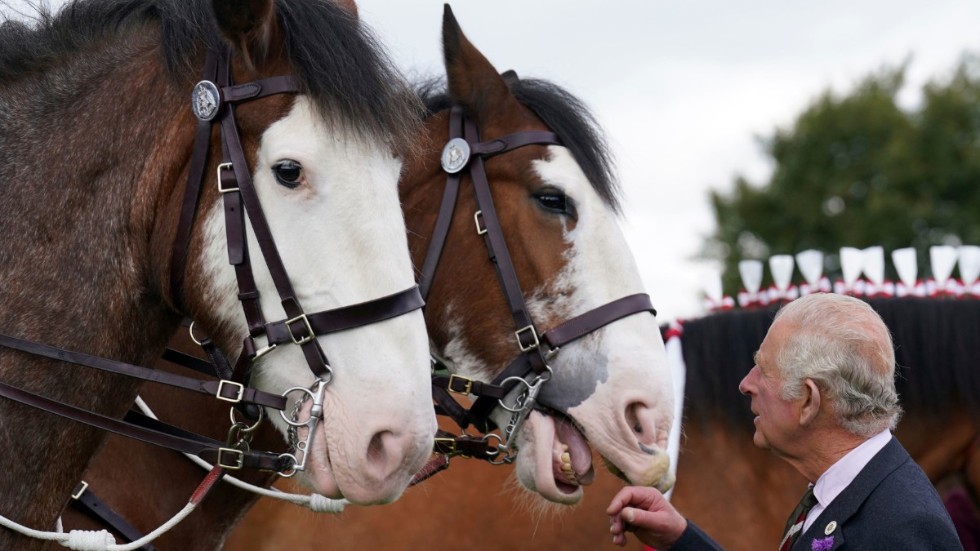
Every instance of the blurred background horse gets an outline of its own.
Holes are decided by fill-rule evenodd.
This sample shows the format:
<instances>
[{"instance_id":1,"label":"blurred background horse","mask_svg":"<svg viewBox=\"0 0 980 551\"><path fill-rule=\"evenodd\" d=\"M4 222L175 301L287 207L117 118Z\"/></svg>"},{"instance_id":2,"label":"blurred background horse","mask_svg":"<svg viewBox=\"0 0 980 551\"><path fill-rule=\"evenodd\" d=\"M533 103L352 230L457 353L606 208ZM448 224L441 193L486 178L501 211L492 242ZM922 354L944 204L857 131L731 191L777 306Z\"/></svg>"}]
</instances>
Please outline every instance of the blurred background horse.
<instances>
[{"instance_id":1,"label":"blurred background horse","mask_svg":"<svg viewBox=\"0 0 980 551\"><path fill-rule=\"evenodd\" d=\"M672 501L685 515L703 527L728 550L757 550L759 541L778 541L787 512L793 508L806 482L793 468L752 443L753 424L748 398L738 392L738 383L752 367L754 354L765 335L778 306L761 309L724 311L684 322L681 341L686 369L683 433ZM980 477L978 405L980 401L980 374L974 362L980 351L980 301L973 299L907 298L870 299L893 333L897 352L897 384L905 413L895 434L938 487L965 543L976 541L976 490ZM581 504L563 512L522 506L507 472L473 461L455 461L450 469L409 492L398 502L379 511L350 507L337 518L324 516L308 519L330 536L331 548L343 550L365 548L405 550L439 546L448 549L463 549L492 541L494 545L537 551L548 551L565 546L587 549L619 549L609 541L604 508L623 482L611 476L597 476ZM229 541L228 549L312 548L304 533L281 529L297 512L267 501L257 505ZM269 543L259 543L265 532L276 530ZM627 549L643 549L633 538Z\"/></svg>"}]
</instances>

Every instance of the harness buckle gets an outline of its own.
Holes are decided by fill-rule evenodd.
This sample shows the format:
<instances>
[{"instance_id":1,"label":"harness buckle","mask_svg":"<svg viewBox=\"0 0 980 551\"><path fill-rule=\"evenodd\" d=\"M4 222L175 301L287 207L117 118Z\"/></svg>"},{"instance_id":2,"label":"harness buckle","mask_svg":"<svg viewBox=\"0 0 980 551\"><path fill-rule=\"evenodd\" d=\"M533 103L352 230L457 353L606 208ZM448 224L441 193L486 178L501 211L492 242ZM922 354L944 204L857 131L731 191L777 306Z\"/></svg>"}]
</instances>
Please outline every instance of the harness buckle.
<instances>
[{"instance_id":1,"label":"harness buckle","mask_svg":"<svg viewBox=\"0 0 980 551\"><path fill-rule=\"evenodd\" d=\"M299 316L285 321L285 325L288 333L293 343L300 345L302 345L315 339L315 334L305 313ZM304 324L308 334L297 338L290 325L298 321L303 321Z\"/></svg>"},{"instance_id":2,"label":"harness buckle","mask_svg":"<svg viewBox=\"0 0 980 551\"><path fill-rule=\"evenodd\" d=\"M216 398L225 401L232 403L237 403L241 402L245 389L244 385L234 381L222 379L219 382L218 388L216 392ZM235 387L235 395L232 397L227 397L222 393L226 385L233 387Z\"/></svg>"},{"instance_id":3,"label":"harness buckle","mask_svg":"<svg viewBox=\"0 0 980 551\"><path fill-rule=\"evenodd\" d=\"M87 489L89 485L86 481L83 480L78 483L70 497L74 500L78 500L84 493Z\"/></svg>"},{"instance_id":4,"label":"harness buckle","mask_svg":"<svg viewBox=\"0 0 980 551\"><path fill-rule=\"evenodd\" d=\"M218 191L223 194L227 193L240 191L238 187L228 188L223 187L222 177L221 179L223 169L224 170L233 170L233 163L229 162L227 163L222 163L217 166L216 173L218 185Z\"/></svg>"},{"instance_id":5,"label":"harness buckle","mask_svg":"<svg viewBox=\"0 0 980 551\"><path fill-rule=\"evenodd\" d=\"M245 454L242 450L231 448L220 447L218 451L217 465L228 470L241 470L244 465L244 458ZM226 459L230 459L232 462L226 462Z\"/></svg>"},{"instance_id":6,"label":"harness buckle","mask_svg":"<svg viewBox=\"0 0 980 551\"><path fill-rule=\"evenodd\" d=\"M448 382L447 389L450 392L462 394L470 394L472 391L474 380L454 374L451 374ZM462 388L457 389L455 385L456 381L462 381Z\"/></svg>"},{"instance_id":7,"label":"harness buckle","mask_svg":"<svg viewBox=\"0 0 980 551\"><path fill-rule=\"evenodd\" d=\"M434 444L433 449L434 453L452 457L459 454L455 438L447 437L436 437L434 440Z\"/></svg>"},{"instance_id":8,"label":"harness buckle","mask_svg":"<svg viewBox=\"0 0 980 551\"><path fill-rule=\"evenodd\" d=\"M487 233L487 229L482 223L482 216L483 218L482 210L478 210L474 215L474 219L476 227L477 233L479 235L483 235Z\"/></svg>"},{"instance_id":9,"label":"harness buckle","mask_svg":"<svg viewBox=\"0 0 980 551\"><path fill-rule=\"evenodd\" d=\"M526 353L538 348L540 344L538 336L535 328L533 325L529 325L514 332L517 339L521 352ZM529 333L533 341L526 345L524 343L521 335Z\"/></svg>"}]
</instances>

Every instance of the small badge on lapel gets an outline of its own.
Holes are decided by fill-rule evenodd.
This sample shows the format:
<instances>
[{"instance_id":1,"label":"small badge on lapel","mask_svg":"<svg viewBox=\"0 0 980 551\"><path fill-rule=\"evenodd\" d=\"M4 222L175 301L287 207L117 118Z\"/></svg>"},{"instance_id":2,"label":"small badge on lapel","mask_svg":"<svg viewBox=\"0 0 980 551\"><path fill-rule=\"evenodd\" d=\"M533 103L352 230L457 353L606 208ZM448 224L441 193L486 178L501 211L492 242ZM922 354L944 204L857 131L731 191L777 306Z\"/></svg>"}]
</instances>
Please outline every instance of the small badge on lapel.
<instances>
[{"instance_id":1,"label":"small badge on lapel","mask_svg":"<svg viewBox=\"0 0 980 551\"><path fill-rule=\"evenodd\" d=\"M837 522L836 521L832 521L827 524L824 531L826 535L830 535L836 530L837 526Z\"/></svg>"}]
</instances>

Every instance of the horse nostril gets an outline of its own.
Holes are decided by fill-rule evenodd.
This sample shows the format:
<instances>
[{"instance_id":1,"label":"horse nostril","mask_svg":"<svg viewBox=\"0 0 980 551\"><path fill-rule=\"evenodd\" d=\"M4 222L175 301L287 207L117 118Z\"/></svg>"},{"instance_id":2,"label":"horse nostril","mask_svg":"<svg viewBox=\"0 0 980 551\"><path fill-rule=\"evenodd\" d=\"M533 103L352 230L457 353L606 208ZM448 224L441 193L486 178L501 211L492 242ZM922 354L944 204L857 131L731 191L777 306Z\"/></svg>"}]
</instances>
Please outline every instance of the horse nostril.
<instances>
[{"instance_id":1,"label":"horse nostril","mask_svg":"<svg viewBox=\"0 0 980 551\"><path fill-rule=\"evenodd\" d=\"M374 434L369 443L367 449L367 459L369 463L379 463L384 464L386 460L388 453L386 449L386 444L390 445L391 441L395 439L394 434L390 431L385 430Z\"/></svg>"},{"instance_id":2,"label":"horse nostril","mask_svg":"<svg viewBox=\"0 0 980 551\"><path fill-rule=\"evenodd\" d=\"M664 436L658 429L656 410L646 403L642 401L634 401L626 404L624 412L624 420L629 429L635 437L639 446L646 451L658 447Z\"/></svg>"},{"instance_id":3,"label":"horse nostril","mask_svg":"<svg viewBox=\"0 0 980 551\"><path fill-rule=\"evenodd\" d=\"M643 427L639 420L637 409L644 406L641 404L635 402L627 405L625 413L626 422L637 435L643 435Z\"/></svg>"}]
</instances>

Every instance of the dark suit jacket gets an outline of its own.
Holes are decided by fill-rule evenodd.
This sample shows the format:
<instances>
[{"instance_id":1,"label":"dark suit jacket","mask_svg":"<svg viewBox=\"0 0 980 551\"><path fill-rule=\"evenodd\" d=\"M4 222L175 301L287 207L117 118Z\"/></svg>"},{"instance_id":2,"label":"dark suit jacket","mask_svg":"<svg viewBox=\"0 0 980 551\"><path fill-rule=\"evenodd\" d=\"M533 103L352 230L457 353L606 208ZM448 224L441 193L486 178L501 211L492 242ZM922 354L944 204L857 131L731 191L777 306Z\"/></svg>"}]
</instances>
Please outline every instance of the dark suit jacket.
<instances>
[{"instance_id":1,"label":"dark suit jacket","mask_svg":"<svg viewBox=\"0 0 980 551\"><path fill-rule=\"evenodd\" d=\"M865 467L845 490L835 498L797 541L791 551L832 551L840 549L859 550L963 550L949 516L939 496L925 474L896 439L892 439ZM689 526L680 539L671 547L671 551L718 550L723 549L689 520ZM777 541L759 548L776 549Z\"/></svg>"}]
</instances>

